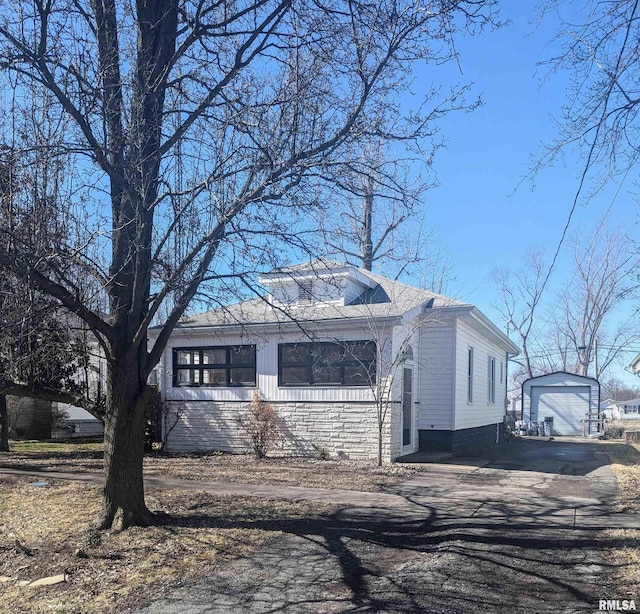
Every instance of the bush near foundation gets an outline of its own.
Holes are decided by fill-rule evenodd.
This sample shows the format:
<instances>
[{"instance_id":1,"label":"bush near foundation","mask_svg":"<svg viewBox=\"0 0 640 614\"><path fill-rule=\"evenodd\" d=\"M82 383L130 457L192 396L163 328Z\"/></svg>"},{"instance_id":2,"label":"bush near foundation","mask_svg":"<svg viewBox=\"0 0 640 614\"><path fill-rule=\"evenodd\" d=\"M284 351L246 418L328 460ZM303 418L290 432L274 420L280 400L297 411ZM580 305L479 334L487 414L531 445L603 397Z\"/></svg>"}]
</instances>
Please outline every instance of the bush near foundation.
<instances>
[{"instance_id":1,"label":"bush near foundation","mask_svg":"<svg viewBox=\"0 0 640 614\"><path fill-rule=\"evenodd\" d=\"M261 398L258 390L256 390L246 413L239 418L240 424L247 434L251 442L252 448L256 457L261 459L266 457L267 453L280 442L281 438L279 423L279 416L276 408L272 405Z\"/></svg>"}]
</instances>

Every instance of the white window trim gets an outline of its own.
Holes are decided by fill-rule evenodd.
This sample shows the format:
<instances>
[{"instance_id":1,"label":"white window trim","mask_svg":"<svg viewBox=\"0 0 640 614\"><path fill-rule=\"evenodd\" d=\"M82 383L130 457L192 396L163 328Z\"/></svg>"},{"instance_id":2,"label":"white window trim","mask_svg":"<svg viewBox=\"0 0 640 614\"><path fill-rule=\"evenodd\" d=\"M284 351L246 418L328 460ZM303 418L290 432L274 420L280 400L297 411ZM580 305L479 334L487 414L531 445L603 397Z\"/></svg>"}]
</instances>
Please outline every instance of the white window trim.
<instances>
[{"instance_id":1,"label":"white window trim","mask_svg":"<svg viewBox=\"0 0 640 614\"><path fill-rule=\"evenodd\" d=\"M467 404L473 404L473 381L474 359L474 350L473 346L469 346L468 349L467 379Z\"/></svg>"},{"instance_id":2,"label":"white window trim","mask_svg":"<svg viewBox=\"0 0 640 614\"><path fill-rule=\"evenodd\" d=\"M496 391L496 358L490 355L489 354L487 368L488 366L487 377L487 403L490 405L495 405Z\"/></svg>"}]
</instances>

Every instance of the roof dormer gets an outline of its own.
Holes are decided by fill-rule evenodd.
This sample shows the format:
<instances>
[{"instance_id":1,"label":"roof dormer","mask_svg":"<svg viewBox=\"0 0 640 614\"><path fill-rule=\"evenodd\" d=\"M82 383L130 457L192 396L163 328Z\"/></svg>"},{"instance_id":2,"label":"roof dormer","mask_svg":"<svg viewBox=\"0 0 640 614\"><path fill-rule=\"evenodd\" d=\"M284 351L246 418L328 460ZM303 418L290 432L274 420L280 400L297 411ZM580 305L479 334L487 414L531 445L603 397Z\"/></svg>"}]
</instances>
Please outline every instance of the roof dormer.
<instances>
[{"instance_id":1,"label":"roof dormer","mask_svg":"<svg viewBox=\"0 0 640 614\"><path fill-rule=\"evenodd\" d=\"M274 270L260 277L260 282L269 289L270 300L274 305L290 307L306 307L331 304L341 306L348 305L357 300L363 293L376 287L376 283L361 273L357 268L335 262L323 260L315 260L308 263Z\"/></svg>"}]
</instances>

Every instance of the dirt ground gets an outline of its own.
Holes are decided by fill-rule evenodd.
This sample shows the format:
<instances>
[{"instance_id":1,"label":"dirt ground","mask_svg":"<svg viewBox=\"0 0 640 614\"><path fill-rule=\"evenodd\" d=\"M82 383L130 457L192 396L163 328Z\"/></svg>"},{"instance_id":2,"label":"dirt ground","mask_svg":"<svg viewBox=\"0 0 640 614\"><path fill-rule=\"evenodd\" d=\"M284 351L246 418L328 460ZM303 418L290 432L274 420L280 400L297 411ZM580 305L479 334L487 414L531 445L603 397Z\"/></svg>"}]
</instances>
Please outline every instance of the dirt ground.
<instances>
[{"instance_id":1,"label":"dirt ground","mask_svg":"<svg viewBox=\"0 0 640 614\"><path fill-rule=\"evenodd\" d=\"M199 476L206 479L268 482L290 485L380 489L402 496L406 505L397 509L339 508L322 503L292 502L148 489L149 507L164 514L156 528L96 533L89 528L100 504L98 485L47 480L45 485L23 477L3 476L0 485L0 612L191 614L377 612L400 613L465 613L478 610L491 613L597 612L599 599L633 599L640 606L635 572L640 541L637 530L593 530L586 526L547 522L578 509L580 514L637 513L640 452L619 442L556 445L551 442L520 442L494 454L487 465L457 461L416 472L415 467L397 467L382 473L374 467L336 461L277 459L261 462L225 455L164 459L150 456L146 462L146 475ZM69 453L58 450L22 450L0 457L0 464L95 472L101 471L100 449L90 448ZM65 572L69 581L52 587L20 587L17 582ZM624 493L613 502L615 487L612 468Z\"/></svg>"},{"instance_id":2,"label":"dirt ground","mask_svg":"<svg viewBox=\"0 0 640 614\"><path fill-rule=\"evenodd\" d=\"M212 454L174 455L146 454L144 461L144 472L146 477L167 477L201 481L219 481L223 482L328 488L374 492L406 479L415 473L420 467L394 464L377 467L374 463L345 460L328 460L293 458L268 458L260 460L251 455ZM102 472L102 444L37 444L19 443L14 445L12 453L0 453L0 466L56 471L77 471Z\"/></svg>"},{"instance_id":3,"label":"dirt ground","mask_svg":"<svg viewBox=\"0 0 640 614\"><path fill-rule=\"evenodd\" d=\"M266 500L261 498L217 496L196 492L147 489L147 502L151 510L161 513L158 526L117 531L96 532L91 527L98 514L100 503L100 489L98 485L3 475L0 479L0 614L59 612L65 614L119 614L158 598L179 587L200 580L203 571L223 564L227 561L251 555L259 546L282 535L278 526L297 521L310 522L336 508L320 503ZM67 581L53 586L36 587L22 586L21 583L64 574Z\"/></svg>"},{"instance_id":4,"label":"dirt ground","mask_svg":"<svg viewBox=\"0 0 640 614\"><path fill-rule=\"evenodd\" d=\"M97 533L90 528L99 513L100 489L98 485L14 476L0 476L0 613L31 612L63 612L67 614L95 614L120 613L158 597L175 588L197 581L205 570L214 568L225 561L249 555L264 542L280 538L283 534L279 527L295 520L312 522L338 508L328 504L210 495L201 492L161 491L147 487L147 502L151 510L161 513L159 526L146 529L133 528L123 533L112 531ZM164 456L150 453L145 459L145 476L181 478L197 481L224 481L240 483L286 485L368 491L377 491L398 483L416 473L414 468L399 466L377 467L370 463L308 459L267 459L259 461L252 457L222 454ZM98 443L53 444L34 442L13 443L11 453L0 453L0 465L16 468L99 474L102 470L102 445ZM18 583L66 573L68 581L52 587L26 588Z\"/></svg>"}]
</instances>

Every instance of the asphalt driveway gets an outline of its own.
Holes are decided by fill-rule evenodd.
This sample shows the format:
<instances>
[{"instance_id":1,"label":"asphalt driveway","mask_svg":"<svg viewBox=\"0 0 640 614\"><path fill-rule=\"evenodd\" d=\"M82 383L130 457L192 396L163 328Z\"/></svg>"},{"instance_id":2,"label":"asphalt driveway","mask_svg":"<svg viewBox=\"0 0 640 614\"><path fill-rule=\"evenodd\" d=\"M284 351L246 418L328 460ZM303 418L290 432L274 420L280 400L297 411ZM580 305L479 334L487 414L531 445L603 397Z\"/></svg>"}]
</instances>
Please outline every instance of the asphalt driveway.
<instances>
[{"instance_id":1,"label":"asphalt driveway","mask_svg":"<svg viewBox=\"0 0 640 614\"><path fill-rule=\"evenodd\" d=\"M174 586L168 597L140 610L137 614L269 613L386 612L390 613L549 612L597 612L599 599L636 599L640 604L640 596L617 594L614 565L606 564L604 554L615 545L601 530L617 519L610 515L610 503L615 491L615 480L606 459L592 442L558 440L530 440L510 444L483 461L457 461L428 465L427 470L393 489L394 503L381 508L359 503L358 493L354 493L352 506L313 522L251 522L252 526L282 532L253 556L217 566L206 581L197 586ZM636 527L634 517L623 521Z\"/></svg>"}]
</instances>

